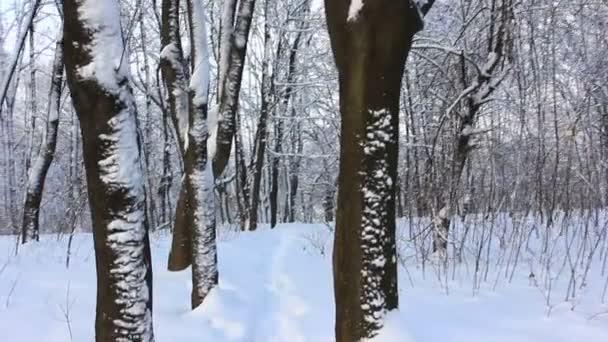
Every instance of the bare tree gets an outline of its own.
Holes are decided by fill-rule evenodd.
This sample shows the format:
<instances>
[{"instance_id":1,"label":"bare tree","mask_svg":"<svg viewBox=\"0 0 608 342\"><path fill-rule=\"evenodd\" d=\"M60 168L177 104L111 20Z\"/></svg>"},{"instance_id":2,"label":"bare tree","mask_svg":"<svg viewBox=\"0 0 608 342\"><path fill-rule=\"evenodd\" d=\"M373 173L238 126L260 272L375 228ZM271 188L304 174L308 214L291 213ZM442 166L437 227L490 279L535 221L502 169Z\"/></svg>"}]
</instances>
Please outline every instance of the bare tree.
<instances>
[{"instance_id":1,"label":"bare tree","mask_svg":"<svg viewBox=\"0 0 608 342\"><path fill-rule=\"evenodd\" d=\"M22 232L22 242L24 243L31 239L35 240L39 240L39 218L40 206L47 174L55 155L55 150L57 143L58 128L63 78L63 46L62 35L61 33L56 43L55 54L53 64L47 110L47 125L41 150L32 168L29 173L26 191L26 198L23 211Z\"/></svg>"},{"instance_id":2,"label":"bare tree","mask_svg":"<svg viewBox=\"0 0 608 342\"><path fill-rule=\"evenodd\" d=\"M148 229L145 212L146 201L137 127L135 102L129 83L128 57L123 41L118 1L110 0L66 0L63 5L64 20L64 44L66 76L71 93L73 103L80 121L90 207L92 218L97 271L96 341L154 341L152 324L152 275Z\"/></svg>"},{"instance_id":3,"label":"bare tree","mask_svg":"<svg viewBox=\"0 0 608 342\"><path fill-rule=\"evenodd\" d=\"M31 27L38 9L41 0L31 0L29 3L29 9L28 14L18 34L16 45L13 55L10 60L10 63L4 76L1 80L0 87L0 118L2 115L2 103L6 100L10 85L18 64L19 58L22 53L26 38Z\"/></svg>"},{"instance_id":4,"label":"bare tree","mask_svg":"<svg viewBox=\"0 0 608 342\"><path fill-rule=\"evenodd\" d=\"M220 41L220 49L225 57L226 65L220 65L220 83L221 94L217 110L217 128L210 132L209 139L213 139L212 149L208 152L213 161L212 167L214 179L219 179L227 165L231 152L232 141L234 137L236 128L235 119L245 60L247 45L253 12L254 0L239 1L236 17L232 28L230 18L223 18L222 22L226 25L222 32L230 31L229 41ZM185 269L192 261L183 256L190 255L189 244L187 240L189 236L188 232L189 226L182 224L178 224L178 218L174 227L173 240L170 257L170 265L175 262L171 259L182 256L172 269ZM186 201L185 204L178 203L177 215L184 215L192 210L197 211L188 202L192 195L188 194L183 197L179 196L181 201ZM223 14L231 15L234 11L226 9ZM235 4L228 0L224 5L229 7ZM228 43L230 48L222 48ZM221 37L227 38L229 36L225 35ZM221 74L224 69L226 74Z\"/></svg>"},{"instance_id":5,"label":"bare tree","mask_svg":"<svg viewBox=\"0 0 608 342\"><path fill-rule=\"evenodd\" d=\"M186 147L185 172L187 191L192 212L188 212L188 224L191 228L192 260L192 281L193 287L191 299L192 308L198 307L212 288L217 285L218 281L214 193L214 179L208 154L207 143L209 135L209 128L207 120L208 89L209 85L209 61L205 15L203 4L197 0L188 0L188 15L191 35L190 36L192 72L189 88L190 92L190 107L188 129L188 137Z\"/></svg>"},{"instance_id":6,"label":"bare tree","mask_svg":"<svg viewBox=\"0 0 608 342\"><path fill-rule=\"evenodd\" d=\"M338 181L338 197L334 246L334 288L336 304L336 341L357 341L374 336L382 326L385 313L398 307L397 273L395 235L395 186L397 179L399 104L402 76L414 35L422 28L422 14L427 12L432 2L425 2L424 9L412 1L327 1L325 3L329 33L339 76L342 124L340 138L340 167Z\"/></svg>"},{"instance_id":7,"label":"bare tree","mask_svg":"<svg viewBox=\"0 0 608 342\"><path fill-rule=\"evenodd\" d=\"M186 149L185 144L188 121L188 99L186 69L181 43L179 21L179 0L162 0L161 54L160 68L167 93L168 111L176 133L181 159L185 155ZM171 249L168 262L168 269L174 271L186 269L191 263L190 228L187 221L187 212L191 209L187 192L187 187L182 184L177 205L175 222L173 226L173 236Z\"/></svg>"},{"instance_id":8,"label":"bare tree","mask_svg":"<svg viewBox=\"0 0 608 342\"><path fill-rule=\"evenodd\" d=\"M472 141L475 135L486 132L483 130L476 130L475 126L481 107L492 100L491 96L506 76L508 69L507 61L509 54L508 50L511 43L511 37L512 5L510 0L503 1L493 1L491 20L488 30L488 49L486 61L481 66L476 65L475 69L478 73L470 83L467 62L463 56L460 63L462 69L461 80L463 90L443 116L449 117L461 101L465 102L464 109L455 115L457 123L457 133L455 137L454 152L450 162L448 182L442 186L439 202L442 203L435 214L435 236L432 249L444 257L446 254L451 217L454 213L454 207L458 200L457 193L465 166L471 151L474 147Z\"/></svg>"}]
</instances>

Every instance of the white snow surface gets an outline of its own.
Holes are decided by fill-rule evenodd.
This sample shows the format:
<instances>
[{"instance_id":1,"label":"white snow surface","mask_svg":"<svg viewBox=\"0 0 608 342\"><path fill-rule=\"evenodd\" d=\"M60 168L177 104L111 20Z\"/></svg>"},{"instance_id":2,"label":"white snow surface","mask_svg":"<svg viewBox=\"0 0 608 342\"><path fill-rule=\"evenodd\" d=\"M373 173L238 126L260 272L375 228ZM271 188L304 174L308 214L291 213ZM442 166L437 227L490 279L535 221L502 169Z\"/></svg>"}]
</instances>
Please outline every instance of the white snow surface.
<instances>
[{"instance_id":1,"label":"white snow surface","mask_svg":"<svg viewBox=\"0 0 608 342\"><path fill-rule=\"evenodd\" d=\"M351 1L348 12L347 21L355 21L358 17L359 13L361 10L363 6L363 0L351 0Z\"/></svg>"},{"instance_id":2,"label":"white snow surface","mask_svg":"<svg viewBox=\"0 0 608 342\"><path fill-rule=\"evenodd\" d=\"M166 259L171 237L166 233L152 234L154 281L154 328L157 341L197 342L201 341L318 342L333 342L334 314L331 263L332 236L326 225L280 224L275 230L263 228L255 232L239 233L220 229L219 257L220 281L201 307L190 312L190 271L171 273L166 270ZM571 303L561 303L567 281L556 282L552 301L555 306L550 316L546 315L545 300L541 292L529 283L527 267L522 266L511 283L502 280L494 291L493 284L483 284L474 297L471 292L470 275L463 266L449 283L449 294L438 282L434 266L428 264L425 278L412 259L400 265L400 310L388 313L383 330L373 341L388 342L570 342L574 341L595 342L608 341L608 307L600 301L603 280L597 272L590 280L573 311ZM91 235L82 233L75 236L70 267L65 267L66 238L58 240L55 235L42 235L41 242L21 246L18 255L14 255L15 237L0 237L0 330L3 341L40 341L57 342L94 340L95 294L95 261ZM400 231L408 231L401 224Z\"/></svg>"},{"instance_id":3,"label":"white snow surface","mask_svg":"<svg viewBox=\"0 0 608 342\"><path fill-rule=\"evenodd\" d=\"M117 93L120 87L119 82L123 81L128 75L127 60L129 54L125 50L122 37L122 30L120 24L120 10L118 2L110 1L88 0L80 0L78 13L86 28L94 32L90 43L86 47L90 52L92 59L88 64L79 68L78 73L81 78L96 80L107 91L113 93Z\"/></svg>"},{"instance_id":4,"label":"white snow surface","mask_svg":"<svg viewBox=\"0 0 608 342\"><path fill-rule=\"evenodd\" d=\"M194 50L195 60L193 73L189 84L190 90L194 92L193 103L197 107L208 103L209 74L209 47L207 42L206 19L206 13L202 1L194 0L192 2L193 40L195 41Z\"/></svg>"}]
</instances>

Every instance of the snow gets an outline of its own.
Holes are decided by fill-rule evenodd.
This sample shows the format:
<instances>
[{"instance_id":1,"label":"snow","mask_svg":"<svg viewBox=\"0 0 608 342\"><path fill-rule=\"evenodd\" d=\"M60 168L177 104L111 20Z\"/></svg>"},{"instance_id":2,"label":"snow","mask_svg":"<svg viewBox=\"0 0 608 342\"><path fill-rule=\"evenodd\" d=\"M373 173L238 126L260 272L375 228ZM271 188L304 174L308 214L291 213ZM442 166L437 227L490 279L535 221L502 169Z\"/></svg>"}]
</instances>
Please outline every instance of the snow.
<instances>
[{"instance_id":1,"label":"snow","mask_svg":"<svg viewBox=\"0 0 608 342\"><path fill-rule=\"evenodd\" d=\"M217 254L215 212L214 194L212 166L211 160L207 159L204 170L199 170L195 169L189 176L189 180L190 186L187 190L193 192L193 196L194 202L199 204L193 209L192 243L193 257L192 264L193 269L202 275L198 279L196 292L202 299L216 286L217 276ZM207 137L207 133L198 136ZM198 125L193 125L194 129ZM205 124L204 130L207 129Z\"/></svg>"},{"instance_id":2,"label":"snow","mask_svg":"<svg viewBox=\"0 0 608 342\"><path fill-rule=\"evenodd\" d=\"M178 129L178 134L184 143L184 150L186 150L188 145L188 133L187 135L188 127L188 95L186 91L186 81L183 75L178 46L174 43L170 43L163 47L160 54L160 58L165 60L171 63L172 67L176 72L175 80L172 85L173 89L172 94L175 99L175 106Z\"/></svg>"},{"instance_id":3,"label":"snow","mask_svg":"<svg viewBox=\"0 0 608 342\"><path fill-rule=\"evenodd\" d=\"M388 223L388 214L377 209L387 207L393 188L392 178L389 173L388 156L388 148L393 139L395 131L391 121L391 113L388 109L369 110L369 117L362 145L365 158L370 158L375 163L364 162L363 165L373 165L361 171L363 178L361 191L363 195L363 204L362 231L361 235L363 267L362 272L362 302L371 304L362 305L364 319L375 327L381 327L387 309L385 293L381 288L386 264L385 250L392 248L392 240L386 236L386 227ZM394 263L396 258L391 257L390 261Z\"/></svg>"},{"instance_id":4,"label":"snow","mask_svg":"<svg viewBox=\"0 0 608 342\"><path fill-rule=\"evenodd\" d=\"M218 65L218 84L219 84L217 97L222 98L223 87L229 62L231 47L231 38L233 33L235 2L237 0L226 0L223 4L224 7L222 11L221 24L221 34L219 43L220 55Z\"/></svg>"},{"instance_id":5,"label":"snow","mask_svg":"<svg viewBox=\"0 0 608 342\"><path fill-rule=\"evenodd\" d=\"M464 125L461 131L461 136L469 136L473 134L474 130L474 129L471 125L467 124L465 125Z\"/></svg>"},{"instance_id":6,"label":"snow","mask_svg":"<svg viewBox=\"0 0 608 342\"><path fill-rule=\"evenodd\" d=\"M118 189L128 188L136 191L135 196L140 196L143 189L137 189L141 184L141 173L139 159L139 147L135 138L137 135L137 129L134 117L134 111L127 108L123 110L107 122L112 130L110 134L100 134L98 138L100 143L108 148L102 153L102 158L98 162L100 177L103 182L107 184L109 188Z\"/></svg>"},{"instance_id":7,"label":"snow","mask_svg":"<svg viewBox=\"0 0 608 342\"><path fill-rule=\"evenodd\" d=\"M207 141L207 151L208 159L211 160L214 158L216 151L216 144L218 131L217 128L218 114L217 116L218 106L214 105L208 110L207 117L207 122L209 134Z\"/></svg>"},{"instance_id":8,"label":"snow","mask_svg":"<svg viewBox=\"0 0 608 342\"><path fill-rule=\"evenodd\" d=\"M359 14L362 9L363 5L363 0L351 0L351 1L348 12L347 21L354 21L358 19Z\"/></svg>"},{"instance_id":9,"label":"snow","mask_svg":"<svg viewBox=\"0 0 608 342\"><path fill-rule=\"evenodd\" d=\"M326 225L280 224L274 231L261 226L259 231L241 233L222 229L218 247L220 274L220 285L211 291L203 305L194 311L190 311L190 271L174 273L166 271L166 257L170 244L170 236L164 232L152 235L154 279L154 326L156 341L204 342L333 342L334 316L331 261L332 236ZM494 277L472 296L470 264L457 268L454 278L450 275L448 292L445 283L438 281L437 265L427 265L426 275L411 256L412 246L402 242L403 259L408 260L400 264L400 311L388 312L384 326L373 342L570 342L574 341L595 342L608 341L608 314L591 317L608 309L600 300L604 278L599 271L593 272L573 311L571 302L562 302L567 281L555 281L552 315L547 316L543 293L529 283L527 265L519 268L511 283L502 279L494 291ZM95 272L95 258L90 234L75 235L70 269L65 268L66 238L58 239L53 235L42 235L40 243L21 246L18 255L14 255L15 237L0 237L0 329L3 339L9 341L40 341L57 342L94 340ZM399 231L406 236L408 227L402 222Z\"/></svg>"},{"instance_id":10,"label":"snow","mask_svg":"<svg viewBox=\"0 0 608 342\"><path fill-rule=\"evenodd\" d=\"M422 8L423 7L427 5L428 1L429 0L416 0L417 5Z\"/></svg>"},{"instance_id":11,"label":"snow","mask_svg":"<svg viewBox=\"0 0 608 342\"><path fill-rule=\"evenodd\" d=\"M178 51L177 45L174 43L170 43L165 46L161 51L159 56L161 59L165 59L169 61L173 64L175 65L179 65L178 56L179 52Z\"/></svg>"},{"instance_id":12,"label":"snow","mask_svg":"<svg viewBox=\"0 0 608 342\"><path fill-rule=\"evenodd\" d=\"M128 52L126 52L122 37L122 30L120 24L120 8L117 1L81 0L78 9L78 13L86 28L93 32L91 36L91 41L84 48L89 51L92 60L87 64L79 68L78 73L81 78L94 80L100 84L105 90L111 93L115 93L119 91L120 85L128 75Z\"/></svg>"},{"instance_id":13,"label":"snow","mask_svg":"<svg viewBox=\"0 0 608 342\"><path fill-rule=\"evenodd\" d=\"M192 0L192 20L194 48L195 55L194 68L189 85L190 89L194 94L192 101L195 107L201 106L207 103L208 99L209 81L209 47L207 41L206 22L206 16L202 2L198 0Z\"/></svg>"}]
</instances>

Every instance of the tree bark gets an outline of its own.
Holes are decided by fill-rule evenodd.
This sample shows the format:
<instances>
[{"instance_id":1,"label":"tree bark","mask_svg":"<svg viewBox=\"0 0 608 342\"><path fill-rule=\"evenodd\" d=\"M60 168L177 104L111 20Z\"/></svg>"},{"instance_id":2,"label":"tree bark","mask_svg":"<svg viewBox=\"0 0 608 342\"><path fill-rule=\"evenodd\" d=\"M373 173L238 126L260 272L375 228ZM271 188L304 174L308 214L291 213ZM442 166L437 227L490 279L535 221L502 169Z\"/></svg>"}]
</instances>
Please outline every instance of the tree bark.
<instances>
[{"instance_id":1,"label":"tree bark","mask_svg":"<svg viewBox=\"0 0 608 342\"><path fill-rule=\"evenodd\" d=\"M150 222L150 229L153 231L157 229L159 223L156 206L156 202L153 190L153 185L150 166L150 147L149 140L151 135L152 107L152 95L150 87L150 68L148 60L148 52L146 47L147 43L147 37L144 16L144 11L140 11L139 16L139 28L142 45L143 60L144 66L145 114L145 125L143 130L143 134L141 134L145 168L146 176L146 195L149 200L147 202L148 205L146 209L149 222Z\"/></svg>"},{"instance_id":2,"label":"tree bark","mask_svg":"<svg viewBox=\"0 0 608 342\"><path fill-rule=\"evenodd\" d=\"M176 133L180 155L183 159L186 151L185 144L188 122L188 98L184 60L181 43L179 23L179 0L162 0L161 58L160 66L167 93L170 116ZM168 261L168 270L177 271L187 268L191 263L191 233L186 214L191 211L191 206L187 192L187 187L182 180L176 211L176 215L173 227L172 245L170 251Z\"/></svg>"},{"instance_id":3,"label":"tree bark","mask_svg":"<svg viewBox=\"0 0 608 342\"><path fill-rule=\"evenodd\" d=\"M266 0L264 8L265 17L264 30L264 48L262 64L261 105L257 128L255 138L252 164L251 187L250 203L249 208L249 218L247 230L256 230L258 218L258 208L260 197L260 189L262 177L262 171L267 141L267 125L270 109L270 98L274 89L273 77L270 71L271 45L269 22L270 18L269 13L270 0Z\"/></svg>"},{"instance_id":4,"label":"tree bark","mask_svg":"<svg viewBox=\"0 0 608 342\"><path fill-rule=\"evenodd\" d=\"M249 35L253 14L255 0L243 0L239 2L237 18L232 32L231 41L231 46L226 66L219 66L226 72L221 85L222 88L219 106L215 150L213 153L213 171L215 177L220 177L229 161L232 145L232 141L236 130L234 117L238 108L238 103Z\"/></svg>"},{"instance_id":5,"label":"tree bark","mask_svg":"<svg viewBox=\"0 0 608 342\"><path fill-rule=\"evenodd\" d=\"M236 127L234 117L238 108L238 101L250 27L253 14L254 0L244 0L239 3L238 14L231 36L229 53L226 66L220 64L220 74L225 70L225 75L220 75L222 88L218 114L217 131L215 138L214 150L208 152L213 161L212 163L213 177L217 178L221 176L228 162ZM192 254L188 239L191 235L187 230L191 228L182 224L184 221L188 222L188 218L182 215L191 211L193 206L190 202L192 195L187 193L184 185L178 204L172 244L169 260L169 269L178 270L186 268L193 261L187 256ZM231 2L226 6L234 6ZM176 35L179 37L179 28ZM224 50L222 54L228 53Z\"/></svg>"},{"instance_id":6,"label":"tree bark","mask_svg":"<svg viewBox=\"0 0 608 342\"><path fill-rule=\"evenodd\" d=\"M22 243L32 240L39 240L39 215L41 202L47 174L54 157L57 141L60 105L63 77L63 47L62 36L60 36L56 44L56 46L51 77L51 83L47 111L47 126L42 146L40 153L29 174L26 189L26 198L23 211L22 232Z\"/></svg>"},{"instance_id":7,"label":"tree bark","mask_svg":"<svg viewBox=\"0 0 608 342\"><path fill-rule=\"evenodd\" d=\"M271 229L275 227L277 223L278 211L278 199L279 177L279 155L275 155L271 157L271 164L270 199L269 198L270 206L270 223ZM275 141L274 150L275 153L278 154L282 152L283 128L283 122L279 117L275 123L274 136Z\"/></svg>"},{"instance_id":8,"label":"tree bark","mask_svg":"<svg viewBox=\"0 0 608 342\"><path fill-rule=\"evenodd\" d=\"M422 28L419 11L411 1L379 0L365 3L355 12L348 0L325 0L325 6L331 44L339 74L341 118L339 183L333 258L334 268L334 288L336 304L336 321L335 330L337 342L351 342L373 337L382 326L385 313L398 307L396 250L395 239L395 184L397 180L399 101L402 77L406 59L411 47L413 35Z\"/></svg>"},{"instance_id":9,"label":"tree bark","mask_svg":"<svg viewBox=\"0 0 608 342\"><path fill-rule=\"evenodd\" d=\"M471 139L474 134L475 121L482 106L489 98L500 84L505 76L505 47L509 34L508 23L510 19L511 4L510 0L504 0L498 8L493 8L493 20L490 26L489 40L491 43L486 60L478 75L471 85L466 84L466 67L464 57L462 59L462 81L466 102L464 113L458 116L457 131L453 155L451 159L449 182L444 187L445 191L441 195L439 211L435 215L434 222L435 228L433 242L433 252L446 256L447 252L449 230L454 209L457 204L457 194L463 172L470 153L473 148L471 144Z\"/></svg>"},{"instance_id":10,"label":"tree bark","mask_svg":"<svg viewBox=\"0 0 608 342\"><path fill-rule=\"evenodd\" d=\"M289 168L288 187L287 204L285 210L285 222L295 222L296 218L296 200L298 192L299 182L299 175L301 158L300 156L303 150L303 145L301 137L300 124L295 124L295 128L291 133L291 150L293 155L289 157ZM295 107L293 105L291 118L295 121L297 120Z\"/></svg>"},{"instance_id":11,"label":"tree bark","mask_svg":"<svg viewBox=\"0 0 608 342\"><path fill-rule=\"evenodd\" d=\"M235 134L235 151L234 155L235 159L236 181L236 195L238 203L239 213L239 219L241 227L241 230L249 230L250 219L249 216L251 208L249 180L248 173L248 168L245 161L243 143L241 134L238 130ZM234 116L235 122L235 128L240 127L240 115L237 111Z\"/></svg>"},{"instance_id":12,"label":"tree bark","mask_svg":"<svg viewBox=\"0 0 608 342\"><path fill-rule=\"evenodd\" d=\"M191 207L187 214L187 225L191 227L192 290L191 303L193 309L199 306L212 288L218 284L217 255L215 217L214 178L211 167L211 163L208 159L207 142L209 135L209 129L207 121L207 115L209 76L209 61L204 7L200 0L188 0L187 4L190 29L190 36L192 76L190 82L190 107L188 131L188 142L186 147L185 170L185 180L189 201Z\"/></svg>"},{"instance_id":13,"label":"tree bark","mask_svg":"<svg viewBox=\"0 0 608 342\"><path fill-rule=\"evenodd\" d=\"M65 0L63 6L65 15L64 26L64 45L66 76L76 111L80 121L96 258L97 277L96 342L125 341L153 341L152 314L152 275L148 226L145 214L144 174L140 160L140 150L136 121L135 101L129 84L128 57L123 56L124 48L120 22L120 10L118 2L113 0Z\"/></svg>"},{"instance_id":14,"label":"tree bark","mask_svg":"<svg viewBox=\"0 0 608 342\"><path fill-rule=\"evenodd\" d=\"M18 35L14 53L10 60L10 64L6 71L6 73L0 84L0 117L2 117L3 102L7 101L7 107L11 107L8 103L9 91L10 85L18 65L28 31L34 20L37 13L38 8L40 4L40 0L31 0L28 16L26 18L25 22L20 30Z\"/></svg>"}]
</instances>

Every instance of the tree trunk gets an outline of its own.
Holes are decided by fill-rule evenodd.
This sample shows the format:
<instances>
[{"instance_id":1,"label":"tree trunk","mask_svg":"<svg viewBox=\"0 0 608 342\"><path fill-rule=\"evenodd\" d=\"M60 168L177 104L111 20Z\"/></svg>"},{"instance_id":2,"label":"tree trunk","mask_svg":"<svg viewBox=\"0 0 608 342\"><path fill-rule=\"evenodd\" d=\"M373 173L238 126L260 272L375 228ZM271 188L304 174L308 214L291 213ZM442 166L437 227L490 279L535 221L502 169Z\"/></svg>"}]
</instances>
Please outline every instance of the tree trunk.
<instances>
[{"instance_id":1,"label":"tree trunk","mask_svg":"<svg viewBox=\"0 0 608 342\"><path fill-rule=\"evenodd\" d=\"M279 176L279 156L275 155L271 157L271 166L270 197L269 201L270 207L270 223L271 229L275 227L277 223L278 205L278 198ZM278 122L275 122L275 130L274 137L275 141L274 152L279 155L282 152L283 126L283 122L279 117Z\"/></svg>"},{"instance_id":2,"label":"tree trunk","mask_svg":"<svg viewBox=\"0 0 608 342\"><path fill-rule=\"evenodd\" d=\"M336 321L335 330L337 342L351 342L373 337L382 326L385 313L398 307L396 250L395 239L395 184L397 179L399 100L403 72L414 34L421 29L421 19L417 8L409 1L379 0L365 3L358 9L348 0L325 0L326 13L332 48L339 74L341 118L339 185L333 258L334 268L334 286L336 306Z\"/></svg>"},{"instance_id":3,"label":"tree trunk","mask_svg":"<svg viewBox=\"0 0 608 342\"><path fill-rule=\"evenodd\" d=\"M241 230L249 230L249 216L251 208L250 193L248 174L248 169L245 161L243 144L242 140L242 136L238 129L240 126L240 115L237 111L234 116L235 121L235 129L237 130L235 133L235 151L234 155L235 159L236 181L236 194L237 198L240 197L239 203L242 203L238 206L239 210L239 219L241 227Z\"/></svg>"},{"instance_id":4,"label":"tree trunk","mask_svg":"<svg viewBox=\"0 0 608 342\"><path fill-rule=\"evenodd\" d=\"M214 179L207 149L207 140L209 136L209 129L207 121L208 90L209 84L209 61L204 7L200 0L188 0L188 16L190 28L190 37L192 72L190 83L190 107L188 131L188 142L186 147L185 170L185 182L191 207L187 215L187 225L191 227L191 235L192 283L191 304L193 309L199 306L212 288L217 285L218 279L215 216Z\"/></svg>"},{"instance_id":5,"label":"tree trunk","mask_svg":"<svg viewBox=\"0 0 608 342\"><path fill-rule=\"evenodd\" d=\"M169 127L169 113L163 108L163 141L162 164L162 174L161 183L158 190L161 199L160 220L162 226L166 225L171 219L172 209L170 192L173 181L173 177L171 169Z\"/></svg>"},{"instance_id":6,"label":"tree trunk","mask_svg":"<svg viewBox=\"0 0 608 342\"><path fill-rule=\"evenodd\" d=\"M22 242L24 243L31 239L35 240L39 240L39 211L47 174L54 157L57 140L60 106L63 77L63 56L62 37L59 37L56 46L51 78L52 77L47 110L47 126L41 151L29 174L26 190L26 198L23 212L22 233Z\"/></svg>"},{"instance_id":7,"label":"tree trunk","mask_svg":"<svg viewBox=\"0 0 608 342\"><path fill-rule=\"evenodd\" d=\"M239 2L238 13L230 41L230 50L226 66L220 66L220 70L225 70L226 74L222 80L222 88L219 106L215 150L212 154L213 156L213 169L215 178L221 176L227 164L230 157L232 142L236 130L234 117L238 108L238 102L249 35L253 14L255 0L243 0Z\"/></svg>"},{"instance_id":8,"label":"tree trunk","mask_svg":"<svg viewBox=\"0 0 608 342\"><path fill-rule=\"evenodd\" d=\"M7 100L7 107L11 107L8 102L14 100L9 100L10 87L12 79L15 74L18 65L28 31L34 20L41 0L32 0L30 3L29 11L22 28L20 28L15 46L14 54L10 60L10 64L6 71L6 73L1 80L0 87L0 117L2 117L3 109L2 103Z\"/></svg>"},{"instance_id":9,"label":"tree trunk","mask_svg":"<svg viewBox=\"0 0 608 342\"><path fill-rule=\"evenodd\" d=\"M293 155L289 157L289 168L288 187L289 191L287 199L287 204L285 210L285 222L295 222L296 218L296 200L298 192L299 182L299 175L301 156L303 149L300 126L299 124L295 124L295 129L292 130L291 135L291 151ZM296 111L293 105L292 108L292 120L296 121Z\"/></svg>"},{"instance_id":10,"label":"tree trunk","mask_svg":"<svg viewBox=\"0 0 608 342\"><path fill-rule=\"evenodd\" d=\"M25 168L26 176L29 172L31 167L31 162L34 157L34 150L36 130L37 114L36 68L35 57L35 24L33 20L29 28L29 61L28 61L30 73L30 82L28 86L29 90L29 100L30 104L29 111L29 131L27 131L27 142L26 147L27 149L25 157ZM26 111L24 127L27 127L28 123L28 116Z\"/></svg>"},{"instance_id":11,"label":"tree trunk","mask_svg":"<svg viewBox=\"0 0 608 342\"><path fill-rule=\"evenodd\" d=\"M185 157L185 141L188 122L188 97L184 61L180 35L179 20L179 0L162 0L162 6L161 55L160 66L167 93L170 114L176 133L181 158ZM191 253L190 228L186 215L191 209L187 188L182 180L176 211L176 215L173 230L172 243L168 260L168 270L177 271L187 268L191 263Z\"/></svg>"},{"instance_id":12,"label":"tree trunk","mask_svg":"<svg viewBox=\"0 0 608 342\"><path fill-rule=\"evenodd\" d=\"M150 144L152 113L152 96L150 88L150 68L148 60L148 52L146 47L147 43L147 37L144 16L144 11L140 11L139 16L139 27L142 46L144 68L145 112L145 124L143 134L141 134L146 176L146 195L149 200L147 202L147 216L150 223L150 229L153 231L157 229L159 222L156 207L156 202L153 190L152 173L150 167Z\"/></svg>"},{"instance_id":13,"label":"tree trunk","mask_svg":"<svg viewBox=\"0 0 608 342\"><path fill-rule=\"evenodd\" d=\"M264 30L264 48L262 64L261 104L260 113L255 138L252 164L251 187L251 191L249 211L249 226L245 229L254 231L257 227L258 215L258 208L260 197L260 189L262 177L262 172L267 140L267 123L270 110L270 97L274 90L273 81L273 77L270 73L270 65L269 60L271 57L271 46L269 20L270 20L269 11L270 0L266 0L264 8L265 17Z\"/></svg>"},{"instance_id":14,"label":"tree trunk","mask_svg":"<svg viewBox=\"0 0 608 342\"><path fill-rule=\"evenodd\" d=\"M152 314L152 275L148 226L145 214L146 199L136 120L135 102L129 83L128 58L123 56L124 46L120 23L120 10L118 2L113 0L65 0L63 5L65 16L64 27L66 76L72 96L73 103L80 121L90 207L92 218L97 274L96 342L125 341L153 341Z\"/></svg>"},{"instance_id":15,"label":"tree trunk","mask_svg":"<svg viewBox=\"0 0 608 342\"><path fill-rule=\"evenodd\" d=\"M486 61L473 83L469 86L466 80L466 67L464 57L462 57L462 82L463 90L461 98L467 99L464 113L458 116L457 131L453 155L451 159L450 175L440 202L439 212L435 216L435 229L433 243L433 251L447 257L448 234L454 209L457 204L457 194L463 172L470 153L473 148L471 144L471 138L476 133L474 129L476 120L482 105L487 102L489 98L500 84L505 75L505 53L504 49L509 35L508 23L510 19L511 4L510 0L504 0L498 8L494 8L493 20L490 26L489 42L495 45L490 45Z\"/></svg>"},{"instance_id":16,"label":"tree trunk","mask_svg":"<svg viewBox=\"0 0 608 342\"><path fill-rule=\"evenodd\" d=\"M217 89L217 98L218 104L221 99L223 91L223 85L225 80L231 48L231 39L234 26L235 16L237 4L237 0L225 0L223 3L222 15L220 22L219 59Z\"/></svg>"},{"instance_id":17,"label":"tree trunk","mask_svg":"<svg viewBox=\"0 0 608 342\"><path fill-rule=\"evenodd\" d=\"M229 160L233 137L236 130L234 116L238 108L238 101L250 27L253 14L254 0L244 0L239 3L238 14L231 36L229 54L226 60L227 66L220 65L220 71L225 70L225 75L222 80L222 89L218 112L217 132L213 146L213 150L207 152L213 160L212 167L214 179L220 177L224 170ZM191 228L180 223L185 219L187 223L189 218L181 216L190 211L193 205L189 202L194 194L186 194L188 186L183 186L178 203L176 222L174 229L173 240L169 260L169 269L178 270L186 268L192 261L189 257L193 251L187 238L193 235L187 231ZM179 28L175 29L176 25L170 26L175 37L179 37ZM178 13L178 5L173 5L173 10L167 13ZM177 18L176 15L171 14L171 18ZM177 60L175 57L168 60ZM226 6L232 6L230 2ZM175 2L175 0L165 0Z\"/></svg>"}]
</instances>

